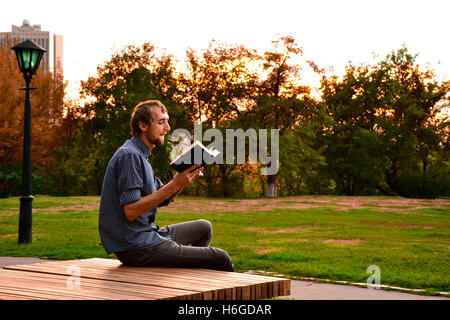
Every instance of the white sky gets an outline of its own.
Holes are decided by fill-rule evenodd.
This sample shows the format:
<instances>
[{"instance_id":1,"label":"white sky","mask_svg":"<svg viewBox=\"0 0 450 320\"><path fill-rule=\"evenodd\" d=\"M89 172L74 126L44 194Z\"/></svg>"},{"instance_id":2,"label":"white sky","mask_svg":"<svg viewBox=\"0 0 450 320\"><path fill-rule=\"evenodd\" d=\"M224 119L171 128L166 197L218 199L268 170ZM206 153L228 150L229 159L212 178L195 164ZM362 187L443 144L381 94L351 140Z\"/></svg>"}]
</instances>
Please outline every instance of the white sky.
<instances>
[{"instance_id":1,"label":"white sky","mask_svg":"<svg viewBox=\"0 0 450 320\"><path fill-rule=\"evenodd\" d=\"M39 0L21 0L2 3L0 7L0 32L11 31L11 25L22 25L23 19L28 19L31 25L39 23L44 31L64 36L64 75L72 88L81 80L86 80L89 75L95 75L97 65L109 59L113 51L129 44L140 44L149 41L171 53L183 57L186 48L206 48L212 38L225 43L241 44L257 49L266 47L281 34L292 34L303 49L306 57L312 59L321 67L333 67L338 74L348 62L374 62L374 52L384 58L387 53L406 44L411 53L419 53L418 62L422 64L430 63L440 77L448 79L450 75L450 35L449 0L379 0L375 1L361 0L314 0L309 1L269 0L227 0L158 0L81 0L73 1Z\"/></svg>"}]
</instances>

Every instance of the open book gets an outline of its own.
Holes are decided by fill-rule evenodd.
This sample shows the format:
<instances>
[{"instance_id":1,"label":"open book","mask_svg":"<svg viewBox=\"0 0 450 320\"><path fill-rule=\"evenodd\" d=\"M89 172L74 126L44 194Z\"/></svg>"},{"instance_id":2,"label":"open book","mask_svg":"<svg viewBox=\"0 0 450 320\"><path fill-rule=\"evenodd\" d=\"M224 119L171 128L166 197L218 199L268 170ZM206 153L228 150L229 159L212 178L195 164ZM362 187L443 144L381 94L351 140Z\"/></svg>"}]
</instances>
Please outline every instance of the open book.
<instances>
[{"instance_id":1,"label":"open book","mask_svg":"<svg viewBox=\"0 0 450 320\"><path fill-rule=\"evenodd\" d=\"M204 165L213 163L215 157L221 152L215 149L208 149L199 141L195 141L191 146L187 148L177 157L170 163L171 168L175 169L176 171L181 172L186 170L194 165L199 164Z\"/></svg>"}]
</instances>

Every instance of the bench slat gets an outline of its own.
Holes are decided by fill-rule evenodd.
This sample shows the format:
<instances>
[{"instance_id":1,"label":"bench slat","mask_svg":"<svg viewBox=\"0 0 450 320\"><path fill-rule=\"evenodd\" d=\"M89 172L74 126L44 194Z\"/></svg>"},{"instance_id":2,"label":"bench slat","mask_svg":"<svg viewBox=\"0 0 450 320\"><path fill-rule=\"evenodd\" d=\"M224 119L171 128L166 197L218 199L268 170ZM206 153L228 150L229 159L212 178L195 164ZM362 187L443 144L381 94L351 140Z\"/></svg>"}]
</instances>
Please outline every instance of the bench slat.
<instances>
[{"instance_id":1,"label":"bench slat","mask_svg":"<svg viewBox=\"0 0 450 320\"><path fill-rule=\"evenodd\" d=\"M26 265L6 266L0 272L0 299L13 299L18 296L27 299L117 299L194 299L247 300L271 298L277 296L290 294L290 279L213 270L193 268L166 268L132 267L122 265L119 260L111 259L92 258L63 261L51 261ZM80 272L80 288L71 290L67 288L67 278L73 275L70 267L78 267Z\"/></svg>"},{"instance_id":2,"label":"bench slat","mask_svg":"<svg viewBox=\"0 0 450 320\"><path fill-rule=\"evenodd\" d=\"M230 299L234 300L250 294L250 285L246 282L231 278L226 275L221 275L224 273L219 271L220 278L217 273L211 274L207 274L203 278L189 272L193 269L167 268L146 268L118 266L108 267L110 266L94 265L89 265L87 268L86 264L69 261L58 263L58 266L79 266L80 270L107 270L113 273L128 274L133 276L133 280L136 275L153 279L164 279L161 285L168 285L168 281L175 281L176 285L180 285L180 281L189 285L189 288L195 288L201 286L209 288L212 284L213 285L220 289L226 289L225 293L225 299ZM264 285L259 283L258 283L258 285Z\"/></svg>"},{"instance_id":3,"label":"bench slat","mask_svg":"<svg viewBox=\"0 0 450 320\"><path fill-rule=\"evenodd\" d=\"M129 283L150 286L157 288L156 290L164 291L164 289L173 289L188 290L195 294L205 291L210 294L211 299L214 292L219 290L215 287L192 283L181 282L176 279L171 278L169 274L163 277L155 278L142 277L141 275L113 270L97 270L92 268L80 267L80 271L81 283L86 279L100 279L112 283ZM61 275L67 277L72 275L66 266L59 266L53 265L51 266L23 265L8 267L8 270L15 270L26 271L34 273L51 274Z\"/></svg>"},{"instance_id":4,"label":"bench slat","mask_svg":"<svg viewBox=\"0 0 450 320\"><path fill-rule=\"evenodd\" d=\"M212 274L226 274L233 278L251 281L249 282L254 283L262 283L266 282L271 283L277 283L279 285L273 284L275 292L274 291L273 297L278 296L290 295L290 280L285 278L272 277L260 275L252 275L234 272L226 272L213 270L190 268L190 271L199 275L207 273ZM86 265L95 266L93 265L102 266L122 266L121 262L116 259L111 259L92 258L88 259L71 260L75 263ZM187 269L175 268L163 268L166 270L170 270L171 273ZM157 268L151 268L154 269L159 269Z\"/></svg>"},{"instance_id":5,"label":"bench slat","mask_svg":"<svg viewBox=\"0 0 450 320\"><path fill-rule=\"evenodd\" d=\"M251 275L233 272L226 272L213 270L189 268L153 268L125 267L118 260L108 259L101 259L95 258L93 259L88 259L74 260L63 262L64 264L81 265L89 266L91 268L106 268L115 266L118 267L123 268L123 270L132 270L138 273L147 274L150 272L159 272L167 274L168 273L172 276L185 276L198 279L203 277L207 279L219 280L231 282L238 282L237 286L241 285L248 286L254 291L256 290L257 299L262 298L269 298L281 295L290 295L290 279L255 275ZM262 291L261 296L259 295L259 291ZM255 284L253 288L251 284ZM58 262L54 262L53 263L58 264Z\"/></svg>"},{"instance_id":6,"label":"bench slat","mask_svg":"<svg viewBox=\"0 0 450 320\"><path fill-rule=\"evenodd\" d=\"M149 299L169 299L175 297L182 299L189 299L190 296L199 294L195 292L177 290L166 288L162 289L157 287L128 284L92 279L83 279L80 282L80 288L69 289L67 285L68 276L53 275L40 273L37 277L36 273L7 270L0 270L0 290L3 288L7 289L16 288L20 289L21 291L30 289L43 291L54 294L68 295L70 297L79 297L83 299L105 299L138 300Z\"/></svg>"}]
</instances>

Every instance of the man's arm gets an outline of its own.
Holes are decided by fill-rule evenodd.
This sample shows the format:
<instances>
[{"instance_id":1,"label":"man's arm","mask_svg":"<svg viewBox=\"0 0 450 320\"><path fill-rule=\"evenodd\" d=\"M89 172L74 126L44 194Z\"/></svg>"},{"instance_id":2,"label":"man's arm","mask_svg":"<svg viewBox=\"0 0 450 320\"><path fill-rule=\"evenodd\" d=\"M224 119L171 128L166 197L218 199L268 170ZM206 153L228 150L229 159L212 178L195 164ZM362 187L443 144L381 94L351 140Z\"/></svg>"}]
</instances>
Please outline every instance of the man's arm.
<instances>
[{"instance_id":1,"label":"man's arm","mask_svg":"<svg viewBox=\"0 0 450 320\"><path fill-rule=\"evenodd\" d=\"M124 205L123 208L126 216L128 220L132 221L144 213L147 212L156 207L162 202L178 191L179 187L171 181L167 184L157 191L141 198L137 201Z\"/></svg>"},{"instance_id":2,"label":"man's arm","mask_svg":"<svg viewBox=\"0 0 450 320\"><path fill-rule=\"evenodd\" d=\"M124 205L123 208L126 216L129 221L133 221L138 217L143 214L158 206L159 204L167 199L172 198L179 194L183 189L186 186L198 178L202 173L203 167L197 165L181 173L177 173L171 181L155 192L141 198L137 201Z\"/></svg>"},{"instance_id":3,"label":"man's arm","mask_svg":"<svg viewBox=\"0 0 450 320\"><path fill-rule=\"evenodd\" d=\"M184 188L180 188L180 189L171 195L170 195L168 199L172 199L171 200L175 198L176 196L182 192Z\"/></svg>"}]
</instances>

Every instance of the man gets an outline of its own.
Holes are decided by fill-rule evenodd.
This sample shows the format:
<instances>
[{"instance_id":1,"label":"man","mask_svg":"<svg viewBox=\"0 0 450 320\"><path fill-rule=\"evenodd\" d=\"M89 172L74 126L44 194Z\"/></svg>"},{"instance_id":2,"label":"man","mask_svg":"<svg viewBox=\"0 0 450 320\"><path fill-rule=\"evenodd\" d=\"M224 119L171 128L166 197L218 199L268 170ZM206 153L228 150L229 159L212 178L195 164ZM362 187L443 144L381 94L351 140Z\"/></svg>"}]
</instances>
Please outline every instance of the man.
<instances>
[{"instance_id":1,"label":"man","mask_svg":"<svg viewBox=\"0 0 450 320\"><path fill-rule=\"evenodd\" d=\"M212 234L211 223L203 219L171 225L161 228L153 224L157 214L157 207L166 206L188 185L201 176L203 168L197 165L181 173L176 173L172 180L165 185L155 176L148 159L153 148L164 143L164 137L170 130L168 113L163 104L156 100L150 100L138 104L133 111L130 122L132 137L119 148L111 159L107 167L102 190L99 214L99 231L103 246L108 254L114 253L124 265L137 266L194 267L230 271L234 271L234 267L227 252L221 249L209 247Z\"/></svg>"}]
</instances>

